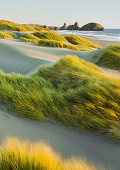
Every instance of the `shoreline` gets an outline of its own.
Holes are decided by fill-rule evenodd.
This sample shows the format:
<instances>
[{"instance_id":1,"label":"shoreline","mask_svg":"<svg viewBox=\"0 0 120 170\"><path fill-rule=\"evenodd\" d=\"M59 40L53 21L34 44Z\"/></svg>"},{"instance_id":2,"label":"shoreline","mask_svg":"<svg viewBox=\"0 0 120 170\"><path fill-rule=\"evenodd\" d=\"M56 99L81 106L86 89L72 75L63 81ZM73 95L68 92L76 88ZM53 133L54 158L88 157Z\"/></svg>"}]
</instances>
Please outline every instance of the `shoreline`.
<instances>
[{"instance_id":1,"label":"shoreline","mask_svg":"<svg viewBox=\"0 0 120 170\"><path fill-rule=\"evenodd\" d=\"M94 36L83 35L79 35L79 36L84 38L96 44L101 46L102 47L106 47L110 45L118 45L119 44L120 46L120 42L118 41L112 41L106 40L102 40Z\"/></svg>"}]
</instances>

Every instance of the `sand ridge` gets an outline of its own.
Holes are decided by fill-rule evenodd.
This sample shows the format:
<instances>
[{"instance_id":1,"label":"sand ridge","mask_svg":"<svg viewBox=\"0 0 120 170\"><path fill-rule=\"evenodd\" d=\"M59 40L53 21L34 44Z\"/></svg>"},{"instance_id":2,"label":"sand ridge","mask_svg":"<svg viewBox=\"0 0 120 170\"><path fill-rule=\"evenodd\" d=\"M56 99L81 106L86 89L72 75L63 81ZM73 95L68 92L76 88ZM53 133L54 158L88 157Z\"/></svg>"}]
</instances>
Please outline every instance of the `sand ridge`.
<instances>
[{"instance_id":1,"label":"sand ridge","mask_svg":"<svg viewBox=\"0 0 120 170\"><path fill-rule=\"evenodd\" d=\"M95 63L99 58L101 54L103 49L101 49L93 51L88 52L84 51L75 51L66 49L56 48L46 47L42 47L29 43L22 42L18 40L5 39L1 39L0 42L1 42L10 46L15 49L16 49L21 52L25 55L30 56L37 59L42 59L47 61L56 62L62 57L66 55L76 55L80 58L82 58L88 61ZM100 67L99 68L101 69L102 73L103 74L109 77L113 78L120 79L120 71L112 70L113 69L108 69ZM95 56L96 54L97 58L96 58L92 56Z\"/></svg>"}]
</instances>

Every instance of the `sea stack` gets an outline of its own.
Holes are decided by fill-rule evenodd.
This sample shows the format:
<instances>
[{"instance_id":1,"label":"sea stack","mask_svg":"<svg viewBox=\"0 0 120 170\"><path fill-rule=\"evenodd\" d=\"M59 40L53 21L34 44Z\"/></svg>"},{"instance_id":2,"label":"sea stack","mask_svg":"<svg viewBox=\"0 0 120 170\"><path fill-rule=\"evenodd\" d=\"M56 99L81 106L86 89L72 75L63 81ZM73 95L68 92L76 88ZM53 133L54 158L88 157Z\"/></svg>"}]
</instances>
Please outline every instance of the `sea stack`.
<instances>
[{"instance_id":1,"label":"sea stack","mask_svg":"<svg viewBox=\"0 0 120 170\"><path fill-rule=\"evenodd\" d=\"M79 30L79 26L78 22L74 22L76 23L73 25L70 24L67 28L67 30Z\"/></svg>"},{"instance_id":2,"label":"sea stack","mask_svg":"<svg viewBox=\"0 0 120 170\"><path fill-rule=\"evenodd\" d=\"M74 26L74 30L79 30L79 26L78 22L75 22Z\"/></svg>"},{"instance_id":3,"label":"sea stack","mask_svg":"<svg viewBox=\"0 0 120 170\"><path fill-rule=\"evenodd\" d=\"M68 29L67 28L67 24L65 22L64 25L59 29L64 30Z\"/></svg>"}]
</instances>

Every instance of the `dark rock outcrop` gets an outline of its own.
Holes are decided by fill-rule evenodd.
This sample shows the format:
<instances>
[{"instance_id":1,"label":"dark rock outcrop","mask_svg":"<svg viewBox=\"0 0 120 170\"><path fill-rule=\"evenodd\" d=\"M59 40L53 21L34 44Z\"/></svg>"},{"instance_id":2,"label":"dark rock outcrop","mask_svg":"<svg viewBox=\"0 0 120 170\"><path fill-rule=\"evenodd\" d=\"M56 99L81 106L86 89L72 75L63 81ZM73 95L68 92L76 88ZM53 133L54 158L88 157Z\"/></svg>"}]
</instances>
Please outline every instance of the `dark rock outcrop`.
<instances>
[{"instance_id":1,"label":"dark rock outcrop","mask_svg":"<svg viewBox=\"0 0 120 170\"><path fill-rule=\"evenodd\" d=\"M75 22L74 26L74 30L79 30L79 26L78 22Z\"/></svg>"},{"instance_id":2,"label":"dark rock outcrop","mask_svg":"<svg viewBox=\"0 0 120 170\"><path fill-rule=\"evenodd\" d=\"M67 28L67 24L65 22L64 25L59 29L64 30L68 29Z\"/></svg>"},{"instance_id":3,"label":"dark rock outcrop","mask_svg":"<svg viewBox=\"0 0 120 170\"><path fill-rule=\"evenodd\" d=\"M75 26L70 24L67 28L66 30L73 30L74 27Z\"/></svg>"},{"instance_id":4,"label":"dark rock outcrop","mask_svg":"<svg viewBox=\"0 0 120 170\"><path fill-rule=\"evenodd\" d=\"M79 30L79 26L78 22L74 22L76 23L74 25L70 25L65 29L68 30Z\"/></svg>"},{"instance_id":5,"label":"dark rock outcrop","mask_svg":"<svg viewBox=\"0 0 120 170\"><path fill-rule=\"evenodd\" d=\"M104 28L101 24L95 23L89 23L80 28L80 30L87 31L103 31L104 29Z\"/></svg>"}]
</instances>

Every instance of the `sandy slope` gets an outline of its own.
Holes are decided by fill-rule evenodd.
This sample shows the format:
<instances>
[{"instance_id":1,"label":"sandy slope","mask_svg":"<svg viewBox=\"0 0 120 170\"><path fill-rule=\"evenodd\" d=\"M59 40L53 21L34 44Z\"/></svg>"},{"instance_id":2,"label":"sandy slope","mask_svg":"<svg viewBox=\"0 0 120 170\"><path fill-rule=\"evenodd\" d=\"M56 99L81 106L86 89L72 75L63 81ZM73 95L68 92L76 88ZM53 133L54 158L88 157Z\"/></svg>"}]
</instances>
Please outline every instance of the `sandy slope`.
<instances>
[{"instance_id":1,"label":"sandy slope","mask_svg":"<svg viewBox=\"0 0 120 170\"><path fill-rule=\"evenodd\" d=\"M8 73L11 72L20 73L26 75L28 75L35 71L36 71L37 68L43 65L49 65L53 64L53 61L45 60L31 57L22 52L21 52L14 48L6 44L4 44L0 42L0 70L1 68L4 72Z\"/></svg>"},{"instance_id":2,"label":"sandy slope","mask_svg":"<svg viewBox=\"0 0 120 170\"><path fill-rule=\"evenodd\" d=\"M107 169L111 168L111 170L119 170L120 164L119 158L120 154L120 144L114 143L101 135L100 135L93 133L83 134L85 133L79 133L78 131L62 126L55 125L48 123L42 123L39 121L34 121L11 115L11 114L1 110L0 113L0 141L2 141L5 137L10 136L18 137L24 139L28 139L31 141L42 141L48 144L50 144L55 151L60 152L63 157L67 158L72 156L77 157L81 157L95 164L95 165L102 166L106 167Z\"/></svg>"},{"instance_id":3,"label":"sandy slope","mask_svg":"<svg viewBox=\"0 0 120 170\"><path fill-rule=\"evenodd\" d=\"M35 45L34 45L30 43L21 42L18 40L4 39L0 39L0 43L1 42L5 44L10 45L12 49L15 48L20 51L19 53L23 52L26 57L27 55L27 57L21 58L21 62L24 61L24 65L26 62L27 64L26 70L29 65L31 69L31 64L32 64L34 65L33 70L41 65L42 62L42 65L49 64L47 63L52 64L52 62L50 62L46 61L44 64L44 60L47 60L53 61L55 62L59 60L62 56L69 55L77 55L77 56L86 60L94 63L98 60L100 55L101 55L103 49L101 49L89 52L77 51L76 51L65 49L56 48L42 47ZM114 78L120 79L120 72L118 71L112 70L110 69L100 68L103 74L108 76ZM36 60L35 58L44 59L43 62ZM31 58L28 61L28 56L35 57L33 58L35 59ZM4 67L5 69L4 64L2 68L5 72ZM11 63L16 63L16 61L12 61ZM35 66L33 63L33 61L33 59L35 64L36 62ZM8 65L10 63L7 63L7 67ZM95 57L96 55L97 53L97 57ZM9 60L5 60L5 62L7 61ZM15 71L15 70L16 69L12 70ZM1 57L0 60L1 62ZM0 67L1 69L1 64ZM23 64L22 62L21 64ZM17 72L19 72L18 70ZM24 66L23 67L24 69Z\"/></svg>"},{"instance_id":4,"label":"sandy slope","mask_svg":"<svg viewBox=\"0 0 120 170\"><path fill-rule=\"evenodd\" d=\"M104 75L106 75L106 76L118 79L120 79L120 71L110 69L104 68L100 68Z\"/></svg>"},{"instance_id":5,"label":"sandy slope","mask_svg":"<svg viewBox=\"0 0 120 170\"><path fill-rule=\"evenodd\" d=\"M16 48L21 51L25 54L36 58L52 60L53 61L58 61L62 56L69 55L76 55L80 57L81 58L83 58L88 61L94 62L95 58L91 57L96 54L100 54L102 50L91 51L91 52L75 51L66 49L58 48L42 47L39 46L34 44L24 42L18 41L20 40L6 39L0 39L0 43L1 42L5 44L9 45L13 48Z\"/></svg>"}]
</instances>

